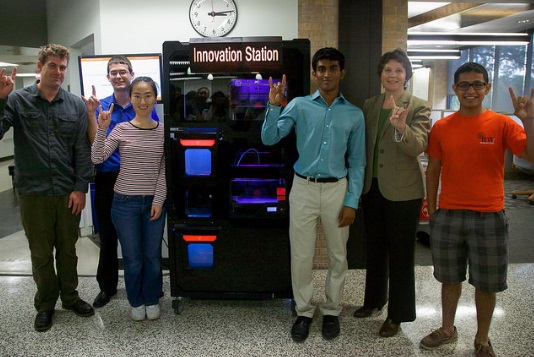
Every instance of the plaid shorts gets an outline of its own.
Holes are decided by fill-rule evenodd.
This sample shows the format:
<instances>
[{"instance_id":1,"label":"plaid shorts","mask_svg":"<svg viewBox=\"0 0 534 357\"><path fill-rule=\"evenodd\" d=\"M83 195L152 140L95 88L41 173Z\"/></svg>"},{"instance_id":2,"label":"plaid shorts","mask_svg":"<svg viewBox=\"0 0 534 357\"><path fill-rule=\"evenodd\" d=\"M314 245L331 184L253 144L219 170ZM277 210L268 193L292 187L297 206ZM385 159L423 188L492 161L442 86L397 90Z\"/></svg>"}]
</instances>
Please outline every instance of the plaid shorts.
<instances>
[{"instance_id":1,"label":"plaid shorts","mask_svg":"<svg viewBox=\"0 0 534 357\"><path fill-rule=\"evenodd\" d=\"M469 283L480 290L487 292L498 292L507 289L508 241L508 219L504 211L494 212L479 212L467 210L454 210L438 209L430 218L430 239L435 278L442 283L451 284L462 282L466 279L467 264L469 268Z\"/></svg>"}]
</instances>

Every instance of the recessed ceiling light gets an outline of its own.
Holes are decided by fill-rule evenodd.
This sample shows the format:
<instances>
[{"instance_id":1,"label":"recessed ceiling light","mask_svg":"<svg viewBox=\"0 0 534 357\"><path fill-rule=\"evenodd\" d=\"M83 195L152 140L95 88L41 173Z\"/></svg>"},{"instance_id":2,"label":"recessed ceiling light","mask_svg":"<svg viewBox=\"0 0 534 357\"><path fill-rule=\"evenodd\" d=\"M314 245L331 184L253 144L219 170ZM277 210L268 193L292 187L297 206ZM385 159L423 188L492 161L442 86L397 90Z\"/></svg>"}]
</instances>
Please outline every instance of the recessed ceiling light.
<instances>
[{"instance_id":1,"label":"recessed ceiling light","mask_svg":"<svg viewBox=\"0 0 534 357\"><path fill-rule=\"evenodd\" d=\"M430 45L469 46L484 45L527 45L529 41L529 35L525 33L408 33L408 40L407 42L409 50L411 46Z\"/></svg>"},{"instance_id":2,"label":"recessed ceiling light","mask_svg":"<svg viewBox=\"0 0 534 357\"><path fill-rule=\"evenodd\" d=\"M0 62L0 67L15 67L19 65L17 64L9 63L5 62Z\"/></svg>"}]
</instances>

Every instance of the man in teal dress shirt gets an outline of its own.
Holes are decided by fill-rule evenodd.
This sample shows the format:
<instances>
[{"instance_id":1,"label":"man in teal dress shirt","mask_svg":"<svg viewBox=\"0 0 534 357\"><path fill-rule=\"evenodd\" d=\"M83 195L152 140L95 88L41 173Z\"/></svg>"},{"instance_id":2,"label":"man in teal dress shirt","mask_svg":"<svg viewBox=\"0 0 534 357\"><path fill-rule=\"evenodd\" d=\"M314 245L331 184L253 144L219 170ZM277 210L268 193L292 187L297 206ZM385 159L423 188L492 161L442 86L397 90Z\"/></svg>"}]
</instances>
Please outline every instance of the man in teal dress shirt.
<instances>
[{"instance_id":1,"label":"man in teal dress shirt","mask_svg":"<svg viewBox=\"0 0 534 357\"><path fill-rule=\"evenodd\" d=\"M295 176L289 199L290 205L290 231L292 288L298 317L292 327L291 334L294 341L301 342L307 338L315 310L311 302L313 295L312 270L318 219L320 217L327 244L329 263L326 281L326 302L319 307L323 317L322 334L325 339L333 339L339 335L340 330L338 317L342 309L341 301L347 269L346 246L349 234L349 225L354 222L362 188L365 163L365 132L363 112L347 101L340 92L339 85L345 74L344 55L334 48L322 48L315 53L312 60L313 75L319 88L314 94L295 98L282 110L281 106L284 95L286 78L284 74L281 83L274 84L270 78L269 104L262 130L262 142L267 145L274 145L294 129L299 157L294 166Z\"/></svg>"}]
</instances>

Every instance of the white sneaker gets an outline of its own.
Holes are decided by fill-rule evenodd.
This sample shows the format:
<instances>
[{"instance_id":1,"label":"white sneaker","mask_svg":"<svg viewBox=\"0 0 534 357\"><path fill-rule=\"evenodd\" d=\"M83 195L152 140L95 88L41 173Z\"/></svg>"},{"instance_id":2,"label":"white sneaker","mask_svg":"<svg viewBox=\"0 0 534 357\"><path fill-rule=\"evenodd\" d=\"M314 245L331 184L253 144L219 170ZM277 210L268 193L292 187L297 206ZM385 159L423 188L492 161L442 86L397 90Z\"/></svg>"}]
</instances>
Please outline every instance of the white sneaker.
<instances>
[{"instance_id":1,"label":"white sneaker","mask_svg":"<svg viewBox=\"0 0 534 357\"><path fill-rule=\"evenodd\" d=\"M132 307L131 314L132 319L135 321L141 321L145 319L145 315L146 313L145 309L145 305L141 305L137 307Z\"/></svg>"},{"instance_id":2,"label":"white sneaker","mask_svg":"<svg viewBox=\"0 0 534 357\"><path fill-rule=\"evenodd\" d=\"M155 320L160 318L161 312L160 308L159 303L157 304L146 306L146 315L148 320Z\"/></svg>"}]
</instances>

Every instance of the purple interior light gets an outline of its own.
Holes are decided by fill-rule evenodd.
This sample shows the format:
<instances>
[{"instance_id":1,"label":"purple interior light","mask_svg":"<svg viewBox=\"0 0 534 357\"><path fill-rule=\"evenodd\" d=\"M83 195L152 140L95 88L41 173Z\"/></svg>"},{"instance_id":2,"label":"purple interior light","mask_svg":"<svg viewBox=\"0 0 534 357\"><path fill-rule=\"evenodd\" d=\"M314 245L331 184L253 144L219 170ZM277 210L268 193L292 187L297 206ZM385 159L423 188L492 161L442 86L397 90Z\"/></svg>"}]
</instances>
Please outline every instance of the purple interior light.
<instances>
[{"instance_id":1,"label":"purple interior light","mask_svg":"<svg viewBox=\"0 0 534 357\"><path fill-rule=\"evenodd\" d=\"M278 201L277 197L235 197L235 196L231 198L236 201L237 204L252 204L250 205L256 204L277 203Z\"/></svg>"},{"instance_id":2,"label":"purple interior light","mask_svg":"<svg viewBox=\"0 0 534 357\"><path fill-rule=\"evenodd\" d=\"M243 163L234 166L245 167L284 167L284 164L241 164Z\"/></svg>"}]
</instances>

